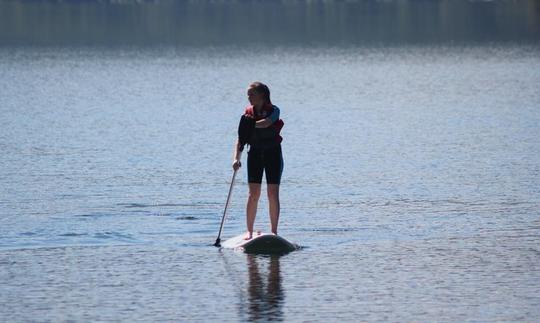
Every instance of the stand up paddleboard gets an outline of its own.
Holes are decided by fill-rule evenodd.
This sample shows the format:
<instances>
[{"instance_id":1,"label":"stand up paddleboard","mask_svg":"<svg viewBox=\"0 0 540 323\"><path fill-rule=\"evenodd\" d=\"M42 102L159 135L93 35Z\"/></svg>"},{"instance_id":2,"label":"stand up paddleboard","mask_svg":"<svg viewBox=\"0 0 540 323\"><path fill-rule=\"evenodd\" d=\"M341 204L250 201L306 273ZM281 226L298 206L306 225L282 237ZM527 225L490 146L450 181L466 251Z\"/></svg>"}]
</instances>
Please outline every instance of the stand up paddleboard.
<instances>
[{"instance_id":1,"label":"stand up paddleboard","mask_svg":"<svg viewBox=\"0 0 540 323\"><path fill-rule=\"evenodd\" d=\"M271 254L280 253L286 253L298 249L298 246L277 235L266 233L256 234L256 232L251 240L244 240L245 234L239 235L225 241L222 245L223 248L242 250L247 253Z\"/></svg>"}]
</instances>

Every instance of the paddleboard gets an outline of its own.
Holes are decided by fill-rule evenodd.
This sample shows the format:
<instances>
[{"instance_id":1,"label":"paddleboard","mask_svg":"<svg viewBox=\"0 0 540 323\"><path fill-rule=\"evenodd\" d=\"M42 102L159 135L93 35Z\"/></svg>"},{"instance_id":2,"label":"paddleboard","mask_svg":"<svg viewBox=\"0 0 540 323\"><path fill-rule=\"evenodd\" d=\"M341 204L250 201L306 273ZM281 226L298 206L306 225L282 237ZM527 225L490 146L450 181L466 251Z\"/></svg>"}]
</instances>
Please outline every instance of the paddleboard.
<instances>
[{"instance_id":1,"label":"paddleboard","mask_svg":"<svg viewBox=\"0 0 540 323\"><path fill-rule=\"evenodd\" d=\"M242 250L247 253L273 254L274 253L286 253L298 249L298 246L292 243L280 236L268 233L259 233L261 234L254 233L253 239L248 240L244 240L245 234L239 235L225 241L222 245L223 248L226 248Z\"/></svg>"}]
</instances>

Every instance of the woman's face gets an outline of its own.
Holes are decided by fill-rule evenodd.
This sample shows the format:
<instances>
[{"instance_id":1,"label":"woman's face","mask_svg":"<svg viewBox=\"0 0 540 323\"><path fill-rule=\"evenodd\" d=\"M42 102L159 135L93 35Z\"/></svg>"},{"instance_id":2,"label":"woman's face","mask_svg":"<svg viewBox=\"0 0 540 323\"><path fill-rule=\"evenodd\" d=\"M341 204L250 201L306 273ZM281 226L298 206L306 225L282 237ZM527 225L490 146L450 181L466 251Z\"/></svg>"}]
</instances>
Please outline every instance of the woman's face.
<instances>
[{"instance_id":1,"label":"woman's face","mask_svg":"<svg viewBox=\"0 0 540 323\"><path fill-rule=\"evenodd\" d=\"M255 106L259 106L263 105L264 101L263 94L259 93L252 88L249 88L247 92L248 99L251 105Z\"/></svg>"}]
</instances>

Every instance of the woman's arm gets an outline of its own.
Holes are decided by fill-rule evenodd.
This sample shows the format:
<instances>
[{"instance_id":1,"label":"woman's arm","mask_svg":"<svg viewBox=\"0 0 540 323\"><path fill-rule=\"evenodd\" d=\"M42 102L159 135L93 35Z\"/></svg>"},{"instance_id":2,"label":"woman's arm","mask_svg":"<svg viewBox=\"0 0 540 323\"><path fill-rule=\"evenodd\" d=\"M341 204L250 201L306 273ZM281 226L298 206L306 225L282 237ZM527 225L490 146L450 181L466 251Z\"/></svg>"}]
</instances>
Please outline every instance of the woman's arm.
<instances>
[{"instance_id":1,"label":"woman's arm","mask_svg":"<svg viewBox=\"0 0 540 323\"><path fill-rule=\"evenodd\" d=\"M239 168L241 167L241 162L240 162L242 150L241 152L240 147L240 143L238 139L237 140L235 146L233 157L233 162L232 166L235 171Z\"/></svg>"},{"instance_id":2,"label":"woman's arm","mask_svg":"<svg viewBox=\"0 0 540 323\"><path fill-rule=\"evenodd\" d=\"M255 125L256 128L267 128L279 119L280 112L278 107L274 106L273 110L270 116L264 119L257 121Z\"/></svg>"},{"instance_id":3,"label":"woman's arm","mask_svg":"<svg viewBox=\"0 0 540 323\"><path fill-rule=\"evenodd\" d=\"M269 117L258 121L256 121L255 127L258 128L266 128L270 126L273 123Z\"/></svg>"}]
</instances>

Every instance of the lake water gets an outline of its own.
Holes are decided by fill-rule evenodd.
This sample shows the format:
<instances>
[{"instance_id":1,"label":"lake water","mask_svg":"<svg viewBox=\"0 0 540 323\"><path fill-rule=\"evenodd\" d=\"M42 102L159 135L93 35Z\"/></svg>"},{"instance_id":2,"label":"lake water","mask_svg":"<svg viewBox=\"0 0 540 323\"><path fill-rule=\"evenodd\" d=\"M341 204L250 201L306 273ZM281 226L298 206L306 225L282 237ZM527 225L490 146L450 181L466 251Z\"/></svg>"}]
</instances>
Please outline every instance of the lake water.
<instances>
[{"instance_id":1,"label":"lake water","mask_svg":"<svg viewBox=\"0 0 540 323\"><path fill-rule=\"evenodd\" d=\"M486 42L356 45L204 46L117 46L31 46L7 45L0 48L0 281L0 321L396 321L539 321L540 315L540 49L535 42L510 43ZM282 181L280 234L303 247L285 256L257 256L213 247L232 175L231 162L237 122L247 102L245 87L255 79L268 83L285 122L283 144L285 167ZM224 239L243 233L247 178L244 166L238 174L223 234ZM268 207L263 193L255 228L268 232Z\"/></svg>"}]
</instances>

